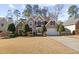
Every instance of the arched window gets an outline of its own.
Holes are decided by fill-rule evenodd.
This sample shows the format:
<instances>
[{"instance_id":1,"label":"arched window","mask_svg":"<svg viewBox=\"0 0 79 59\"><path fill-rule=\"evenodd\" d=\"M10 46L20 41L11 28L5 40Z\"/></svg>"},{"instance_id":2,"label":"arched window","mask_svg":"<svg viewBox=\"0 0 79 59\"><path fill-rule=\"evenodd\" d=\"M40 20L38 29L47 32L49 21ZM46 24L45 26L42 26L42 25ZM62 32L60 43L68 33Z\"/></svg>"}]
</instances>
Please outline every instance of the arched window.
<instances>
[{"instance_id":1,"label":"arched window","mask_svg":"<svg viewBox=\"0 0 79 59\"><path fill-rule=\"evenodd\" d=\"M31 29L33 26L33 21L29 21L28 24Z\"/></svg>"}]
</instances>

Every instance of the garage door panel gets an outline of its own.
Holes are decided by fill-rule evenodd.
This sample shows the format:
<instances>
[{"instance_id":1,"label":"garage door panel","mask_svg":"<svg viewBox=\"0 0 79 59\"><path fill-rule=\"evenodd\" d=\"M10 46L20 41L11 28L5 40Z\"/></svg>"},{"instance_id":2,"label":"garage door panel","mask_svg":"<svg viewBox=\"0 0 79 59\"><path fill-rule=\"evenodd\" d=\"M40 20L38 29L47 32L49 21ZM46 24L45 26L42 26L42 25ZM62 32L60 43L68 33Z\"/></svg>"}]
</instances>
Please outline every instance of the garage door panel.
<instances>
[{"instance_id":1,"label":"garage door panel","mask_svg":"<svg viewBox=\"0 0 79 59\"><path fill-rule=\"evenodd\" d=\"M47 29L47 35L59 35L59 34L55 28L51 28Z\"/></svg>"}]
</instances>

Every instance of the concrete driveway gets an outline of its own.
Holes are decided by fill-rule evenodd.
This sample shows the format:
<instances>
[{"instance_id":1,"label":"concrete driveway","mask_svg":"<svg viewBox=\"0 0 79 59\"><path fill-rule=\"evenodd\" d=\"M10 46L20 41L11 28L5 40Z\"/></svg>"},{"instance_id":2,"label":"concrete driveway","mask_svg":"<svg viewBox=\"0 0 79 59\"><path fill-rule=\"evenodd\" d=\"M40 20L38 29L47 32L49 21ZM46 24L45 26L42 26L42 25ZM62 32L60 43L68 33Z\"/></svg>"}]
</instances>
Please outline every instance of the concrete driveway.
<instances>
[{"instance_id":1,"label":"concrete driveway","mask_svg":"<svg viewBox=\"0 0 79 59\"><path fill-rule=\"evenodd\" d=\"M51 38L65 45L66 46L71 48L79 52L79 39L70 37L64 36L52 36Z\"/></svg>"}]
</instances>

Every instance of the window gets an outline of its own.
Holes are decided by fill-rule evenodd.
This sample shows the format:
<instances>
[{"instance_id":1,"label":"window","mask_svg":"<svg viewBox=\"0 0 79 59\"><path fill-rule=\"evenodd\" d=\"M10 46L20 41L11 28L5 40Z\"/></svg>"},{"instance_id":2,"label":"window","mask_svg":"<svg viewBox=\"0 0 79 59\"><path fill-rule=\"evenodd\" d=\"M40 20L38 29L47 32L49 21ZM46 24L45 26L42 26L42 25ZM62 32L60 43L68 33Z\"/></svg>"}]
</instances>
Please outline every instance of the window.
<instances>
[{"instance_id":1,"label":"window","mask_svg":"<svg viewBox=\"0 0 79 59\"><path fill-rule=\"evenodd\" d=\"M2 22L1 26L3 27L4 25Z\"/></svg>"},{"instance_id":2,"label":"window","mask_svg":"<svg viewBox=\"0 0 79 59\"><path fill-rule=\"evenodd\" d=\"M35 22L36 26L38 26L38 22Z\"/></svg>"},{"instance_id":3,"label":"window","mask_svg":"<svg viewBox=\"0 0 79 59\"><path fill-rule=\"evenodd\" d=\"M32 26L32 22L30 22L30 26Z\"/></svg>"},{"instance_id":4,"label":"window","mask_svg":"<svg viewBox=\"0 0 79 59\"><path fill-rule=\"evenodd\" d=\"M36 21L38 22L35 22L37 27L41 27L42 23L41 21Z\"/></svg>"},{"instance_id":5,"label":"window","mask_svg":"<svg viewBox=\"0 0 79 59\"><path fill-rule=\"evenodd\" d=\"M31 21L29 21L29 27L32 28L33 24L33 22Z\"/></svg>"},{"instance_id":6,"label":"window","mask_svg":"<svg viewBox=\"0 0 79 59\"><path fill-rule=\"evenodd\" d=\"M41 27L41 21L38 21L38 26Z\"/></svg>"},{"instance_id":7,"label":"window","mask_svg":"<svg viewBox=\"0 0 79 59\"><path fill-rule=\"evenodd\" d=\"M51 21L50 24L51 25L55 25L55 21Z\"/></svg>"}]
</instances>

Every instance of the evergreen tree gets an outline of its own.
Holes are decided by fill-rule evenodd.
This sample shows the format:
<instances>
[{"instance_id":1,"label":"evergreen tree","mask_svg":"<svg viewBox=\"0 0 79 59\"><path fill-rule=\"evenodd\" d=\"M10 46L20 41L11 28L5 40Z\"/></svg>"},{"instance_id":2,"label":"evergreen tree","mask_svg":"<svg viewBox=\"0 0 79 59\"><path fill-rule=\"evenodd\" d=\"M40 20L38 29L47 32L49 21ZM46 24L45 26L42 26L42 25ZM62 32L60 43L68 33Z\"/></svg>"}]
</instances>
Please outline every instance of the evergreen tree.
<instances>
[{"instance_id":1,"label":"evergreen tree","mask_svg":"<svg viewBox=\"0 0 79 59\"><path fill-rule=\"evenodd\" d=\"M57 27L57 30L61 36L61 32L64 32L65 30L64 26L61 24L60 23Z\"/></svg>"},{"instance_id":2,"label":"evergreen tree","mask_svg":"<svg viewBox=\"0 0 79 59\"><path fill-rule=\"evenodd\" d=\"M26 17L24 18L31 16L32 14L32 6L29 4L27 4L25 10L24 8L23 15Z\"/></svg>"},{"instance_id":3,"label":"evergreen tree","mask_svg":"<svg viewBox=\"0 0 79 59\"><path fill-rule=\"evenodd\" d=\"M68 12L68 13L70 17L75 16L75 18L78 12L78 7L75 5L73 5L69 7Z\"/></svg>"},{"instance_id":4,"label":"evergreen tree","mask_svg":"<svg viewBox=\"0 0 79 59\"><path fill-rule=\"evenodd\" d=\"M10 31L14 34L16 30L15 26L12 22L10 25L9 23L8 30L9 31Z\"/></svg>"},{"instance_id":5,"label":"evergreen tree","mask_svg":"<svg viewBox=\"0 0 79 59\"><path fill-rule=\"evenodd\" d=\"M24 29L26 36L27 34L28 31L29 33L29 29L30 29L28 24L26 24Z\"/></svg>"}]
</instances>

